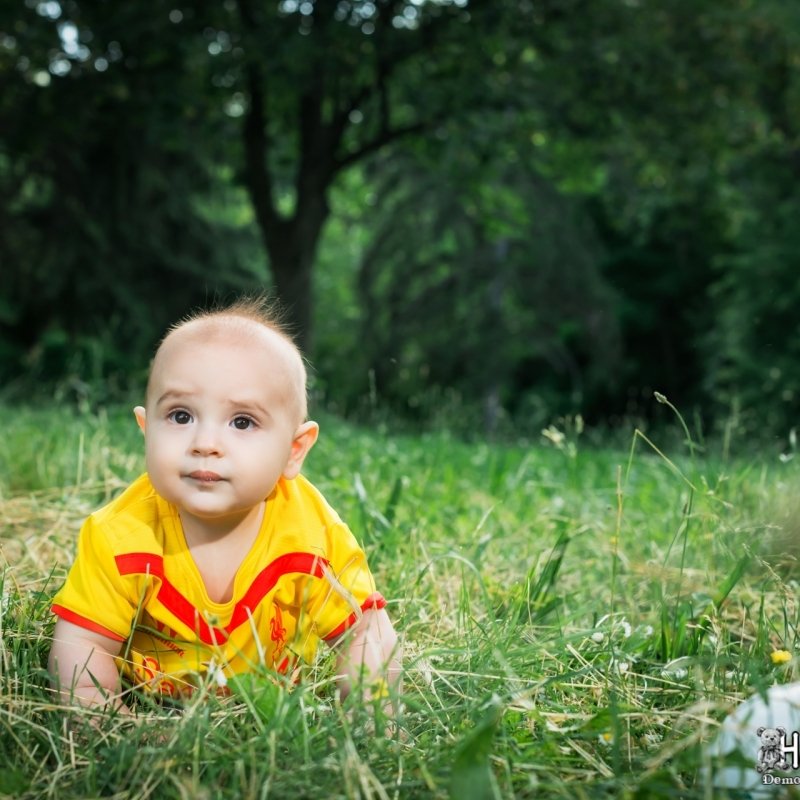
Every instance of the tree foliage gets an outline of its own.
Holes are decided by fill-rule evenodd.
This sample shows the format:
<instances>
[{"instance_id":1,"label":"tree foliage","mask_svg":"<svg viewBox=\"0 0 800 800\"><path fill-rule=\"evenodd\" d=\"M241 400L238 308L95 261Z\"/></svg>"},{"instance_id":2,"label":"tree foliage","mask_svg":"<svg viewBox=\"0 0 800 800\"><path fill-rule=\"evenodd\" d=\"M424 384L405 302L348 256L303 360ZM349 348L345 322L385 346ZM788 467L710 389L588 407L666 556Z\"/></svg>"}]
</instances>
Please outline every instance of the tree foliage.
<instances>
[{"instance_id":1,"label":"tree foliage","mask_svg":"<svg viewBox=\"0 0 800 800\"><path fill-rule=\"evenodd\" d=\"M772 0L679 0L663 5L624 0L315 0L228 0L224 3L129 3L113 8L101 0L28 0L0 7L0 327L3 378L78 375L96 383L143 361L160 329L191 306L236 289L273 285L319 366L318 385L330 401L352 408L365 393L377 393L405 412L424 416L446 396L480 407L491 425L505 412L534 418L579 409L598 419L645 411L651 389L720 418L741 403L766 425L777 430L798 411L800 389L791 378L798 335L793 319L796 186L798 170L798 9Z\"/></svg>"},{"instance_id":2,"label":"tree foliage","mask_svg":"<svg viewBox=\"0 0 800 800\"><path fill-rule=\"evenodd\" d=\"M322 231L330 213L329 193L334 180L343 171L407 136L430 132L440 120L451 119L489 99L481 79L492 72L492 59L483 46L500 27L509 9L481 0L452 0L425 3L388 0L331 3L289 2L255 4L250 0L236 0L237 13L224 22L235 45L225 68L234 86L238 86L245 105L242 130L244 174L277 289L296 327L302 344L311 342L313 295L312 272Z\"/></svg>"},{"instance_id":3,"label":"tree foliage","mask_svg":"<svg viewBox=\"0 0 800 800\"><path fill-rule=\"evenodd\" d=\"M618 332L614 314L615 292L596 269L601 248L585 210L524 164L493 156L490 136L484 153L475 141L468 144L447 136L443 159L450 167L434 170L419 153L397 155L378 166L376 213L369 218L375 233L361 260L358 284L363 312L361 333L362 353L379 394L406 409L428 414L449 390L457 392L459 402L482 407L489 427L495 425L500 408L511 412L554 409L562 396L575 405L605 389L620 366Z\"/></svg>"},{"instance_id":4,"label":"tree foliage","mask_svg":"<svg viewBox=\"0 0 800 800\"><path fill-rule=\"evenodd\" d=\"M185 311L187 304L204 300L211 290L248 280L234 221L210 217L232 190L218 175L213 146L215 127L202 81L191 71L192 49L169 21L167 3L156 4L146 16L139 7L113 8L106 3L83 0L78 4L28 4L16 19L4 23L4 65L0 98L0 190L4 199L0 207L0 258L5 265L0 304L6 374L25 369L42 378L65 371L95 380L128 363L131 352L141 357L152 346L154 331Z\"/></svg>"},{"instance_id":5,"label":"tree foliage","mask_svg":"<svg viewBox=\"0 0 800 800\"><path fill-rule=\"evenodd\" d=\"M797 189L800 171L800 9L792 5L768 2L761 7L756 22L740 32L742 60L749 68L742 76L741 93L751 99L752 111L747 142L729 154L731 226L729 251L719 255L711 298L716 315L704 341L708 367L705 385L709 399L723 413L734 413L749 432L785 434L795 426L800 406L800 383L797 379L797 365L800 354L800 327L795 310L800 299L800 284L797 279L800 238L795 221L800 210L800 196Z\"/></svg>"}]
</instances>

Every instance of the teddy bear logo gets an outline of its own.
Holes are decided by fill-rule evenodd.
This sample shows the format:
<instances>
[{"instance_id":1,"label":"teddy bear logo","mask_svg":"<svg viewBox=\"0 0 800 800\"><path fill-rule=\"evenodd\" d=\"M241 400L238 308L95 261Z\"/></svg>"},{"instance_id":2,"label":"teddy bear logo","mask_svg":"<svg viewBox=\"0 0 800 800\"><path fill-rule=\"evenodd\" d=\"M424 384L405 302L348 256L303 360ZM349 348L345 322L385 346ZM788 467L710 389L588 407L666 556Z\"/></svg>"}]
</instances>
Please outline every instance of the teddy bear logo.
<instances>
[{"instance_id":1,"label":"teddy bear logo","mask_svg":"<svg viewBox=\"0 0 800 800\"><path fill-rule=\"evenodd\" d=\"M774 770L787 770L790 766L789 762L785 759L782 746L786 733L784 727L771 728L759 727L756 732L761 741L761 746L758 751L758 760L755 769L761 774L770 773Z\"/></svg>"}]
</instances>

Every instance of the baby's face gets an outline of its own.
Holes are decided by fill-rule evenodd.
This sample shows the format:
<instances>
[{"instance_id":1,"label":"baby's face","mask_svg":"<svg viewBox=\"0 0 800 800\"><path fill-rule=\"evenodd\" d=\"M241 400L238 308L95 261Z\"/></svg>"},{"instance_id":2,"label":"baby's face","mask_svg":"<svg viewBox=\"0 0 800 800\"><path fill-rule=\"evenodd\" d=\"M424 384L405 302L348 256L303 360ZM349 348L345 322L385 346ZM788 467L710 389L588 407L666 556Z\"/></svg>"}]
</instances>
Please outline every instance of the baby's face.
<instances>
[{"instance_id":1,"label":"baby's face","mask_svg":"<svg viewBox=\"0 0 800 800\"><path fill-rule=\"evenodd\" d=\"M243 336L241 331L211 335L185 329L172 334L157 354L148 390L145 433L147 469L155 489L184 513L208 520L241 515L269 496L289 463L298 422L297 381L287 344L268 330L256 330ZM142 425L144 410L136 409Z\"/></svg>"}]
</instances>

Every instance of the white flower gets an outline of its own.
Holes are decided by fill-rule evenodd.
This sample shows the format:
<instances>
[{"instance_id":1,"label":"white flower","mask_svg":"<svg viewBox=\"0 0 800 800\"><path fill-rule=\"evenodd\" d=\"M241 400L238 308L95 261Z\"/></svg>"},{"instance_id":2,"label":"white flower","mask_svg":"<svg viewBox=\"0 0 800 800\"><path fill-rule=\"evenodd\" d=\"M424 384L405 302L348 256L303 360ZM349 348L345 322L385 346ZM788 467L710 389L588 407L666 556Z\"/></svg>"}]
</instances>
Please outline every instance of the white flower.
<instances>
[{"instance_id":1,"label":"white flower","mask_svg":"<svg viewBox=\"0 0 800 800\"><path fill-rule=\"evenodd\" d=\"M600 644L604 641L605 637L604 633L601 631L595 631L591 636L592 641L598 644Z\"/></svg>"},{"instance_id":2,"label":"white flower","mask_svg":"<svg viewBox=\"0 0 800 800\"><path fill-rule=\"evenodd\" d=\"M221 666L217 664L213 657L208 663L207 668L207 672L209 679L215 682L219 688L223 688L227 686L227 679Z\"/></svg>"},{"instance_id":3,"label":"white flower","mask_svg":"<svg viewBox=\"0 0 800 800\"><path fill-rule=\"evenodd\" d=\"M542 435L553 443L557 447L563 446L565 438L564 433L559 430L552 425L541 431Z\"/></svg>"}]
</instances>

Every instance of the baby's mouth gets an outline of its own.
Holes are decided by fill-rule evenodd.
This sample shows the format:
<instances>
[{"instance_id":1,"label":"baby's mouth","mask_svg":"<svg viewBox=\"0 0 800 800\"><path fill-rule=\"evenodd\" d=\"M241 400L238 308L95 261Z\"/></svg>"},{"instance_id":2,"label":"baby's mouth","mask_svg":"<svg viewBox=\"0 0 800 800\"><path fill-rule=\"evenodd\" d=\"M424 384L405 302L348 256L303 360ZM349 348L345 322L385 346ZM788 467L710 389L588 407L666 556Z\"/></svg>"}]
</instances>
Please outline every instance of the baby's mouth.
<instances>
[{"instance_id":1,"label":"baby's mouth","mask_svg":"<svg viewBox=\"0 0 800 800\"><path fill-rule=\"evenodd\" d=\"M201 482L208 483L216 482L222 480L222 477L218 474L211 471L197 470L189 473L188 477Z\"/></svg>"}]
</instances>

